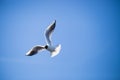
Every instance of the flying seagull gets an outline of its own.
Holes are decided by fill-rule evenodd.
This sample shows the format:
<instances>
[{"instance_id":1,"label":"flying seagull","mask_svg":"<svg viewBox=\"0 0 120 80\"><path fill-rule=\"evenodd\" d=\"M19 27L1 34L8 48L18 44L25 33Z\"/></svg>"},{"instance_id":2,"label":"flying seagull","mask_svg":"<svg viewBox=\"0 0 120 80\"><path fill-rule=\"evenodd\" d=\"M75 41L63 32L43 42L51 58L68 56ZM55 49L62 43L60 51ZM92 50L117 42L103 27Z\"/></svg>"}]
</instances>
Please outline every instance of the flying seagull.
<instances>
[{"instance_id":1,"label":"flying seagull","mask_svg":"<svg viewBox=\"0 0 120 80\"><path fill-rule=\"evenodd\" d=\"M45 30L45 34L46 42L47 44L43 46L39 45L34 46L33 48L26 53L26 56L31 56L37 54L39 50L40 51L46 50L49 51L51 53L51 57L53 57L59 54L59 53L61 49L61 45L59 43L57 46L53 46L51 40L51 36L53 31L54 31L56 25L56 21L57 20L53 21L53 23L49 25L47 29Z\"/></svg>"}]
</instances>

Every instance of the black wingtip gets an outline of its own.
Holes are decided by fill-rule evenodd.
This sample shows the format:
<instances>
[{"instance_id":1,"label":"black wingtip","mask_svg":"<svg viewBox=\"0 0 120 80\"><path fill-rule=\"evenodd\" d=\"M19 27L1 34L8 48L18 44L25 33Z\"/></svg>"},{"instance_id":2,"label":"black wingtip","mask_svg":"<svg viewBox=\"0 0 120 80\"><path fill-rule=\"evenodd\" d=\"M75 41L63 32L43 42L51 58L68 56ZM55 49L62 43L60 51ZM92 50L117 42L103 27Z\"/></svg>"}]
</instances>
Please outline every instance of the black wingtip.
<instances>
[{"instance_id":1,"label":"black wingtip","mask_svg":"<svg viewBox=\"0 0 120 80\"><path fill-rule=\"evenodd\" d=\"M52 25L54 25L55 28L56 24L56 21L55 19Z\"/></svg>"},{"instance_id":2,"label":"black wingtip","mask_svg":"<svg viewBox=\"0 0 120 80\"><path fill-rule=\"evenodd\" d=\"M53 24L56 25L56 20L54 20Z\"/></svg>"}]
</instances>

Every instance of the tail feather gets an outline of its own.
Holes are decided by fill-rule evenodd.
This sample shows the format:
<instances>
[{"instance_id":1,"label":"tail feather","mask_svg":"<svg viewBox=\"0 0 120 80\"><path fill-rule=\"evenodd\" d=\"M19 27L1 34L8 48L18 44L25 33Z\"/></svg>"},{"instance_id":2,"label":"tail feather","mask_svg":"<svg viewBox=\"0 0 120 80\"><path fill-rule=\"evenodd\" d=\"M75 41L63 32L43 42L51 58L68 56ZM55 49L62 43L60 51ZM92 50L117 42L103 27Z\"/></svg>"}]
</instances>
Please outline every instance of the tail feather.
<instances>
[{"instance_id":1,"label":"tail feather","mask_svg":"<svg viewBox=\"0 0 120 80\"><path fill-rule=\"evenodd\" d=\"M59 54L59 53L61 49L61 45L59 44L55 49L52 53L51 51L51 57L53 57Z\"/></svg>"}]
</instances>

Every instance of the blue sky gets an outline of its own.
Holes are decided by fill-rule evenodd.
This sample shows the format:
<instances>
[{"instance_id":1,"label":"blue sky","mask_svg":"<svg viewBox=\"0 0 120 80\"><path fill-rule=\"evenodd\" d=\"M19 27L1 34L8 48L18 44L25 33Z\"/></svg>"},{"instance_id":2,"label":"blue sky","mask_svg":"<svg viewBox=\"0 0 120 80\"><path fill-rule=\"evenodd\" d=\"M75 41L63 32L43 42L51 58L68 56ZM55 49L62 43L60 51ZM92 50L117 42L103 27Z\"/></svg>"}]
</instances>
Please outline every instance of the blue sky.
<instances>
[{"instance_id":1,"label":"blue sky","mask_svg":"<svg viewBox=\"0 0 120 80\"><path fill-rule=\"evenodd\" d=\"M0 3L0 50L1 48L0 55L0 80L119 80L120 78L120 21L120 12L119 8L120 2L117 0L58 0L60 1L54 0L23 0L25 1L19 0L1 0ZM60 44L62 45L62 49L59 55L53 58L50 57L50 53L46 51L30 57L25 56L25 53L34 46L39 44L44 46L45 42L44 35L44 31L46 28L53 20L56 20L56 28L53 34L52 39L55 45Z\"/></svg>"}]
</instances>

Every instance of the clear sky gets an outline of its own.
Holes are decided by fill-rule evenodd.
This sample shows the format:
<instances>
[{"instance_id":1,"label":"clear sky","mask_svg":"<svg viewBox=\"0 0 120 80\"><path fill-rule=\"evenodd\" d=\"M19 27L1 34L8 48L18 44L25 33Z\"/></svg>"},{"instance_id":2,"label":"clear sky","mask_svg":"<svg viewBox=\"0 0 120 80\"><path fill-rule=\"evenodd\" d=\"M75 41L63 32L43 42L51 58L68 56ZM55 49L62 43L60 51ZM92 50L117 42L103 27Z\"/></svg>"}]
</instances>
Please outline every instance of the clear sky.
<instances>
[{"instance_id":1,"label":"clear sky","mask_svg":"<svg viewBox=\"0 0 120 80\"><path fill-rule=\"evenodd\" d=\"M120 0L0 0L0 80L120 80ZM60 43L62 45L62 49L59 55L53 58L50 57L50 53L46 51L40 53L31 57L25 56L26 52L34 46L39 44L44 46L45 42L44 35L44 31L46 28L53 20L56 20L56 27L52 37L55 46Z\"/></svg>"}]
</instances>

